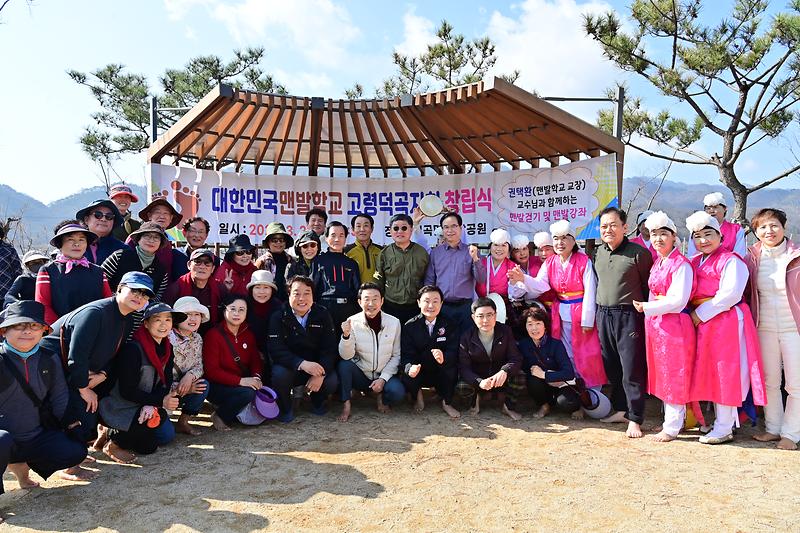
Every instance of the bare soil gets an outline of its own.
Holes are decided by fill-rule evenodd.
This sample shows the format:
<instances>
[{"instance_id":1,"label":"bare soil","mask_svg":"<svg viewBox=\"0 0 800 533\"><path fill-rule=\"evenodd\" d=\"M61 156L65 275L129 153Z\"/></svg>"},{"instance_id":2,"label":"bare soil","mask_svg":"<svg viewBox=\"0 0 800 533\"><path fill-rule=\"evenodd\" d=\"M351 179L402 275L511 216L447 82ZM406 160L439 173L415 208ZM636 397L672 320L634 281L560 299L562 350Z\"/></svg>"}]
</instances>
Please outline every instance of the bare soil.
<instances>
[{"instance_id":1,"label":"bare soil","mask_svg":"<svg viewBox=\"0 0 800 533\"><path fill-rule=\"evenodd\" d=\"M502 415L495 404L484 406L481 414L451 421L432 398L421 415L405 404L386 416L376 413L372 399L356 399L350 423L337 423L338 402L325 417L312 416L303 408L294 422L286 425L271 422L255 428L238 427L227 434L212 431L207 413L198 419L204 433L197 437L181 436L172 444L130 466L117 465L98 454L99 477L91 483L67 483L52 478L37 489L20 490L10 474L5 476L6 494L0 498L7 529L30 531L381 531L797 531L800 514L800 453L781 451L750 439L755 428L740 428L735 443L718 446L700 445L697 431L687 432L671 443L626 439L623 425L606 426L592 420L576 421L557 413L540 420L532 418L530 405L523 406L524 419L517 423ZM659 405L652 401L646 430L659 422Z\"/></svg>"}]
</instances>

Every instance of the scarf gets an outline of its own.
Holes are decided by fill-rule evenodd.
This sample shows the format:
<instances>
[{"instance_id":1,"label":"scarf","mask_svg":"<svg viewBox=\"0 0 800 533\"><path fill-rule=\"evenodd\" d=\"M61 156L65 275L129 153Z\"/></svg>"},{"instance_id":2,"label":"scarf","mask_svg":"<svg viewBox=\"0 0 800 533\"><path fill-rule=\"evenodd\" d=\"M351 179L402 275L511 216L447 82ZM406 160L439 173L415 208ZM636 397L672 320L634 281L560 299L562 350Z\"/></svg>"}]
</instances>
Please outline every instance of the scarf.
<instances>
[{"instance_id":1,"label":"scarf","mask_svg":"<svg viewBox=\"0 0 800 533\"><path fill-rule=\"evenodd\" d=\"M152 264L155 259L155 255L144 251L138 244L135 248L141 264L143 268L143 270L149 268Z\"/></svg>"},{"instance_id":2,"label":"scarf","mask_svg":"<svg viewBox=\"0 0 800 533\"><path fill-rule=\"evenodd\" d=\"M200 291L208 290L210 295L210 300L208 303L210 314L210 320L212 324L218 323L218 306L220 301L219 286L214 280L213 277L208 279L206 285L203 289L196 288L191 278L191 273L187 273L178 278L176 282L178 287L178 294L177 298L195 295L195 290Z\"/></svg>"},{"instance_id":3,"label":"scarf","mask_svg":"<svg viewBox=\"0 0 800 533\"><path fill-rule=\"evenodd\" d=\"M241 265L234 260L230 260L232 261L227 262L229 268L239 275L245 278L249 281L250 276L256 268L253 263L249 263L246 265Z\"/></svg>"},{"instance_id":4,"label":"scarf","mask_svg":"<svg viewBox=\"0 0 800 533\"><path fill-rule=\"evenodd\" d=\"M273 308L273 299L271 298L263 303L258 303L251 295L248 299L248 313L251 313L259 317L264 319L268 318Z\"/></svg>"},{"instance_id":5,"label":"scarf","mask_svg":"<svg viewBox=\"0 0 800 533\"><path fill-rule=\"evenodd\" d=\"M78 266L82 266L88 269L90 264L86 257L82 257L78 259L69 258L63 254L59 253L56 258L56 262L60 263L65 264L65 273L69 274L73 267Z\"/></svg>"},{"instance_id":6,"label":"scarf","mask_svg":"<svg viewBox=\"0 0 800 533\"><path fill-rule=\"evenodd\" d=\"M151 365L155 368L162 383L166 387L165 368L167 363L171 355L171 346L168 337L164 338L161 342L165 349L163 358L159 357L155 341L145 327L140 327L133 335L133 340L139 343Z\"/></svg>"},{"instance_id":7,"label":"scarf","mask_svg":"<svg viewBox=\"0 0 800 533\"><path fill-rule=\"evenodd\" d=\"M18 350L11 346L7 340L3 340L2 344L5 349L10 352L14 353L24 360L37 353L39 348L39 343L34 348L27 352L23 352Z\"/></svg>"}]
</instances>

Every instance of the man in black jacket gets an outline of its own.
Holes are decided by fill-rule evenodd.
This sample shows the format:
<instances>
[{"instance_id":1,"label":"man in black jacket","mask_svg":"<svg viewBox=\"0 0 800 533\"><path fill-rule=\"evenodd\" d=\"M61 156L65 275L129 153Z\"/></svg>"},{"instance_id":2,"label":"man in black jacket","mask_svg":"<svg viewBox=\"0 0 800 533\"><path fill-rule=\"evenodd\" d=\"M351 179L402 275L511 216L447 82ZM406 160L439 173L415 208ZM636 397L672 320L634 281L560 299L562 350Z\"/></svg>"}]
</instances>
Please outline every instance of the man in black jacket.
<instances>
[{"instance_id":1,"label":"man in black jacket","mask_svg":"<svg viewBox=\"0 0 800 533\"><path fill-rule=\"evenodd\" d=\"M68 400L68 392L60 362L54 353L40 345L41 338L49 329L44 319L44 307L41 303L29 300L12 303L6 310L0 328L0 334L6 338L0 345L0 475L7 467L17 478L22 489L38 485L28 477L31 468L45 480L58 470L77 465L86 457L86 445L67 437L59 423L65 412ZM80 470L72 479L90 479L89 471ZM0 479L0 494L4 488Z\"/></svg>"},{"instance_id":2,"label":"man in black jacket","mask_svg":"<svg viewBox=\"0 0 800 533\"><path fill-rule=\"evenodd\" d=\"M482 393L497 389L503 396L501 411L514 420L521 420L521 415L515 411L516 398L525 387L525 377L520 373L522 358L510 327L497 322L496 304L490 299L484 297L476 300L471 307L472 316L475 326L462 335L459 346L459 371L461 379L457 386L460 395L471 400L471 414L478 414L480 410L480 397Z\"/></svg>"},{"instance_id":3,"label":"man in black jacket","mask_svg":"<svg viewBox=\"0 0 800 533\"><path fill-rule=\"evenodd\" d=\"M361 283L358 265L354 260L345 255L343 251L348 233L346 226L339 221L332 221L326 226L325 235L329 250L317 256L311 267L311 276L315 285L315 299L328 310L332 318L337 337L341 334L341 324L350 317L361 311L356 301Z\"/></svg>"},{"instance_id":4,"label":"man in black jacket","mask_svg":"<svg viewBox=\"0 0 800 533\"><path fill-rule=\"evenodd\" d=\"M325 401L338 387L338 378L335 371L335 365L338 358L338 345L331 316L324 307L314 304L314 283L309 277L296 276L287 282L288 301L279 312L273 314L270 320L267 349L273 362L272 385L277 393L280 412L278 419L283 422L289 422L295 419L289 390L302 385L311 397L313 414L321 415L326 413Z\"/></svg>"},{"instance_id":5,"label":"man in black jacket","mask_svg":"<svg viewBox=\"0 0 800 533\"><path fill-rule=\"evenodd\" d=\"M97 423L98 400L107 394L113 385L112 367L113 360L121 345L133 329L133 313L145 307L154 292L151 278L142 272L128 272L122 277L115 296L89 303L62 317L52 325L53 331L41 341L43 346L59 355L66 367L66 377L70 397L65 418L67 422L80 421L80 427L76 429L76 435L86 441L91 438Z\"/></svg>"},{"instance_id":6,"label":"man in black jacket","mask_svg":"<svg viewBox=\"0 0 800 533\"><path fill-rule=\"evenodd\" d=\"M414 409L420 413L424 408L424 400L421 388L435 386L437 393L442 399L442 408L452 418L459 418L461 413L451 406L457 378L459 328L440 314L443 303L443 293L437 286L427 285L420 289L417 302L422 313L408 321L402 329L401 340L401 358L402 380L407 390L416 400Z\"/></svg>"}]
</instances>

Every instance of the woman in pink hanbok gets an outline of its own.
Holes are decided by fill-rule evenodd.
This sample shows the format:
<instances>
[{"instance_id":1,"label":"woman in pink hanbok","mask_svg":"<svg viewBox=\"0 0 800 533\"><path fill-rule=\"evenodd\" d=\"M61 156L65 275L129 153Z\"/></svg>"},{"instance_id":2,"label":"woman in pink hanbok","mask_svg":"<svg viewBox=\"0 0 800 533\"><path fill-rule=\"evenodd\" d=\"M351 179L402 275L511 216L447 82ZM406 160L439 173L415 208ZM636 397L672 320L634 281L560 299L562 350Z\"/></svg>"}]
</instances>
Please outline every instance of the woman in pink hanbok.
<instances>
[{"instance_id":1,"label":"woman in pink hanbok","mask_svg":"<svg viewBox=\"0 0 800 533\"><path fill-rule=\"evenodd\" d=\"M487 275L485 279L480 280L476 280L476 292L479 297L485 297L489 294L494 293L499 294L506 302L509 296L508 291L509 283L508 272L516 266L509 258L511 237L508 231L504 229L494 229L490 235L490 255L485 258Z\"/></svg>"},{"instance_id":2,"label":"woman in pink hanbok","mask_svg":"<svg viewBox=\"0 0 800 533\"><path fill-rule=\"evenodd\" d=\"M595 326L595 298L597 282L590 258L579 250L569 221L562 220L550 225L550 232L553 239L555 254L547 259L536 277L526 277L525 282L527 290L531 293L540 294L552 289L556 294L551 313L551 334L553 338L560 339L564 345L578 375L584 380L587 387L596 389L607 382L598 335Z\"/></svg>"},{"instance_id":3,"label":"woman in pink hanbok","mask_svg":"<svg viewBox=\"0 0 800 533\"><path fill-rule=\"evenodd\" d=\"M733 427L738 424L737 410L751 391L754 405L766 405L765 387L757 333L749 306L741 300L748 281L748 269L740 255L721 248L722 235L718 220L705 212L698 211L685 220L698 253L691 260L696 279L696 286L691 299L692 319L697 328L697 349L689 396L691 401L714 401L716 417L712 430L699 441L705 444L718 444L733 441Z\"/></svg>"},{"instance_id":4,"label":"woman in pink hanbok","mask_svg":"<svg viewBox=\"0 0 800 533\"><path fill-rule=\"evenodd\" d=\"M689 394L696 351L696 340L695 329L687 308L694 286L694 277L691 263L676 246L677 238L677 229L674 223L663 211L650 214L644 222L652 247L658 254L650 273L648 284L650 299L646 302L632 302L636 310L645 314L645 325L648 375L648 392L664 401L664 419L662 430L652 438L660 442L668 442L676 438L683 426Z\"/></svg>"}]
</instances>

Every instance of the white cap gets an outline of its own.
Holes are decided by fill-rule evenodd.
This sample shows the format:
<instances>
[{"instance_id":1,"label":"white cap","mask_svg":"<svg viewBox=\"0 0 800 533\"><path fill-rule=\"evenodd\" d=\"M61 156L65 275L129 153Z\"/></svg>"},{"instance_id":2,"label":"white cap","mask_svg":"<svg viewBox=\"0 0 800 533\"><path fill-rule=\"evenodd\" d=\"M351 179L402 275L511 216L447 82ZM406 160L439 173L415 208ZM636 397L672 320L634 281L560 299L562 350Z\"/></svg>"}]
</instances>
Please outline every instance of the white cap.
<instances>
[{"instance_id":1,"label":"white cap","mask_svg":"<svg viewBox=\"0 0 800 533\"><path fill-rule=\"evenodd\" d=\"M567 235L571 235L574 237L573 231L570 222L567 220L559 220L550 225L550 234L554 237L563 237Z\"/></svg>"},{"instance_id":2,"label":"white cap","mask_svg":"<svg viewBox=\"0 0 800 533\"><path fill-rule=\"evenodd\" d=\"M718 192L714 192L706 195L703 200L704 206L708 206L725 205L724 201L724 197L722 193Z\"/></svg>"},{"instance_id":3,"label":"white cap","mask_svg":"<svg viewBox=\"0 0 800 533\"><path fill-rule=\"evenodd\" d=\"M545 246L553 246L553 242L550 233L542 231L544 232L539 232L534 235L533 240L534 244L536 248L541 248Z\"/></svg>"},{"instance_id":4,"label":"white cap","mask_svg":"<svg viewBox=\"0 0 800 533\"><path fill-rule=\"evenodd\" d=\"M508 231L501 228L499 228L492 231L490 235L490 239L491 243L496 245L507 244L511 243L511 237Z\"/></svg>"},{"instance_id":5,"label":"white cap","mask_svg":"<svg viewBox=\"0 0 800 533\"><path fill-rule=\"evenodd\" d=\"M519 234L513 237L511 241L511 247L515 249L527 248L530 242L529 238L525 235Z\"/></svg>"},{"instance_id":6,"label":"white cap","mask_svg":"<svg viewBox=\"0 0 800 533\"><path fill-rule=\"evenodd\" d=\"M677 228L673 221L669 218L667 214L662 211L658 211L650 214L645 221L645 227L650 231L663 228L670 229L673 233L677 235Z\"/></svg>"},{"instance_id":7,"label":"white cap","mask_svg":"<svg viewBox=\"0 0 800 533\"><path fill-rule=\"evenodd\" d=\"M720 225L716 218L703 211L698 211L690 215L686 220L686 226L690 233L690 235L707 227L711 227L721 234Z\"/></svg>"},{"instance_id":8,"label":"white cap","mask_svg":"<svg viewBox=\"0 0 800 533\"><path fill-rule=\"evenodd\" d=\"M637 227L651 215L655 212L650 210L646 210L638 214L636 221L636 225Z\"/></svg>"}]
</instances>

